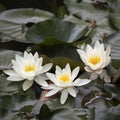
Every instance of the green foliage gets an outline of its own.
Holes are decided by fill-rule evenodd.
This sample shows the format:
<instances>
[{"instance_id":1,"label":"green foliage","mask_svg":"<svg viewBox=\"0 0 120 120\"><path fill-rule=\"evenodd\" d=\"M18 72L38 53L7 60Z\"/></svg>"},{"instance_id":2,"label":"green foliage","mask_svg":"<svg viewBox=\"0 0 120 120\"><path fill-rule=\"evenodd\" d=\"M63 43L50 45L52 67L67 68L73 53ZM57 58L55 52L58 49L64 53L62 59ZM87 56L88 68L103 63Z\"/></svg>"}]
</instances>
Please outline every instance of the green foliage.
<instances>
[{"instance_id":1,"label":"green foliage","mask_svg":"<svg viewBox=\"0 0 120 120\"><path fill-rule=\"evenodd\" d=\"M22 42L27 42L25 38L26 31L27 31L30 26L31 28L31 25L35 24L35 23L49 19L51 19L54 15L52 13L42 10L30 8L21 8L17 9L14 9L5 11L1 13L0 18L0 33L1 33L0 37L3 41L14 40Z\"/></svg>"},{"instance_id":2,"label":"green foliage","mask_svg":"<svg viewBox=\"0 0 120 120\"><path fill-rule=\"evenodd\" d=\"M34 43L39 43L44 42L44 40L48 39L48 37L53 39L60 40L58 41L55 41L56 45L60 41L69 42L67 43L74 42L76 40L78 40L81 36L82 38L82 33L83 29L82 29L75 24L63 21L64 20L47 20L49 21L44 21L37 24L32 27L30 28L32 29L29 29L26 35L26 39L27 39L33 42ZM51 42L53 41L48 40ZM45 43L47 43L46 41Z\"/></svg>"},{"instance_id":3,"label":"green foliage","mask_svg":"<svg viewBox=\"0 0 120 120\"><path fill-rule=\"evenodd\" d=\"M111 44L112 49L111 52L112 60L112 64L117 70L120 66L120 46L119 48L120 44L120 32L116 32L118 33L111 34L110 37L109 35L105 42L108 42L106 43Z\"/></svg>"},{"instance_id":4,"label":"green foliage","mask_svg":"<svg viewBox=\"0 0 120 120\"><path fill-rule=\"evenodd\" d=\"M37 3L41 3L37 9L29 8L19 8L8 10L3 11L4 5L0 3L0 11L2 11L0 15L0 119L3 120L69 120L116 120L120 119L120 83L118 77L117 84L110 83L106 84L99 78L89 84L82 87L78 87L79 91L76 98L69 97L66 103L63 105L60 104L60 100L57 98L50 99L46 102L43 103L36 99L35 94L39 98L42 90L40 86L35 84L26 92L23 91L21 87L21 82L18 83L14 82L6 81L7 77L2 71L6 69L11 69L11 59L14 59L16 54L20 55L26 50L30 52L35 53L37 50L39 54L44 59L43 64L51 62L53 63L53 67L50 72L54 71L56 64L63 68L67 64L65 63L70 63L72 70L77 66L80 66L81 70L78 77L82 78L84 76L89 76L84 69L84 65L79 56L76 49L85 43L93 44L96 40L100 40L106 45L111 44L112 49L111 54L112 60L109 66L107 66L107 70L112 78L113 79L116 72L120 65L120 14L119 16L120 8L120 0L105 0L101 1L83 0L61 0L62 3L54 2L58 0L48 1L37 1ZM42 4L44 6L43 10L38 8L42 8ZM50 7L47 8L46 9L45 5Z\"/></svg>"}]
</instances>

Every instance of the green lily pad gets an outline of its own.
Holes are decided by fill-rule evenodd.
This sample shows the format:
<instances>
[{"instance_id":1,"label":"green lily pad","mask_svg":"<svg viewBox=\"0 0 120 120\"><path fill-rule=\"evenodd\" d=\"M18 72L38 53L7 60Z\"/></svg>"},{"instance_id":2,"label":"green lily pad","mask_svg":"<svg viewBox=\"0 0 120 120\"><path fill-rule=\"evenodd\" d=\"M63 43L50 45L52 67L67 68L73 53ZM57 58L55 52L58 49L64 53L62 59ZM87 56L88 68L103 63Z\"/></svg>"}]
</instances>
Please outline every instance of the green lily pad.
<instances>
[{"instance_id":1,"label":"green lily pad","mask_svg":"<svg viewBox=\"0 0 120 120\"><path fill-rule=\"evenodd\" d=\"M45 21L38 23L30 28L27 33L26 35L26 39L32 42L33 43L40 43L44 41L45 39L52 38L65 42L70 43L75 41L79 39L83 35L82 32L84 30L83 28L81 29L80 27L73 23L68 22L61 20L49 20ZM56 42L57 44L57 41Z\"/></svg>"},{"instance_id":2,"label":"green lily pad","mask_svg":"<svg viewBox=\"0 0 120 120\"><path fill-rule=\"evenodd\" d=\"M53 16L53 14L49 12L37 9L29 8L21 8L17 9L14 9L5 11L0 14L0 33L1 33L0 37L4 42L7 41L14 40L24 42L29 42L27 41L26 41L25 36L26 32L29 28L30 27L34 24L38 22L43 21L49 19L51 19Z\"/></svg>"}]
</instances>

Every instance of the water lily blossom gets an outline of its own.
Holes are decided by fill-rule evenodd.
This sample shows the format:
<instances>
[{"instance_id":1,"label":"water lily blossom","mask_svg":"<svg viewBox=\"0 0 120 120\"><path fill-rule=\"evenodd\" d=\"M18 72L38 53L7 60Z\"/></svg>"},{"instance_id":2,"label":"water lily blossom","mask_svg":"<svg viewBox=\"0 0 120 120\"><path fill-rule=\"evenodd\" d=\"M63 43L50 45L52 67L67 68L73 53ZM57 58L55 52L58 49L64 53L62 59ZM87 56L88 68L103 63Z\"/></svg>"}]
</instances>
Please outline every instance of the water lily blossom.
<instances>
[{"instance_id":1,"label":"water lily blossom","mask_svg":"<svg viewBox=\"0 0 120 120\"><path fill-rule=\"evenodd\" d=\"M19 55L17 55L15 56L15 60L11 60L12 64L12 70L4 70L4 74L5 73L10 76L7 79L7 80L12 81L20 81L25 80L23 84L23 90L26 90L32 86L34 80L39 84L43 86L47 86L48 85L46 81L45 81L47 78L44 73L48 71L52 66L52 64L50 63L43 66L42 67L43 58L41 57L39 58L37 51L33 56L31 53L27 53L25 50L23 57Z\"/></svg>"},{"instance_id":2,"label":"water lily blossom","mask_svg":"<svg viewBox=\"0 0 120 120\"><path fill-rule=\"evenodd\" d=\"M56 66L55 74L51 73L46 73L47 77L51 80L52 84L50 84L46 87L43 87L43 89L46 89L51 90L46 94L46 98L47 97L51 96L59 92L61 93L60 100L61 104L64 104L66 101L68 97L68 93L69 94L74 97L76 97L76 96L78 92L77 88L74 86L82 86L89 83L92 80L86 79L84 79L76 78L80 70L80 67L73 68L75 69L72 72L70 66L68 63L65 67L65 68L62 69L58 66Z\"/></svg>"},{"instance_id":3,"label":"water lily blossom","mask_svg":"<svg viewBox=\"0 0 120 120\"><path fill-rule=\"evenodd\" d=\"M89 72L95 73L99 75L102 74L104 68L109 64L111 59L110 55L111 47L109 44L105 50L104 44L99 42L100 41L96 41L96 42L93 48L89 45L87 45L85 50L77 49L77 51L79 54L82 60L85 64L85 69L88 73Z\"/></svg>"}]
</instances>

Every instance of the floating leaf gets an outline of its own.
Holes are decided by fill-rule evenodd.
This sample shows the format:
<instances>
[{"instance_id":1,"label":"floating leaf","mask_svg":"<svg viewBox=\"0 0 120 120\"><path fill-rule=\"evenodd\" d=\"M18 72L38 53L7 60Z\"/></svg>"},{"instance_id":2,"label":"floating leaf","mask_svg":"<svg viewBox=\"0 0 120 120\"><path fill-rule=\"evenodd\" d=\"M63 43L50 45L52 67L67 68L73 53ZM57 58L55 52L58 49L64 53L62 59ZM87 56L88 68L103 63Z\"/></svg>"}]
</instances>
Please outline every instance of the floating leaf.
<instances>
[{"instance_id":1,"label":"floating leaf","mask_svg":"<svg viewBox=\"0 0 120 120\"><path fill-rule=\"evenodd\" d=\"M112 23L117 30L120 30L120 1L118 1L114 2L112 5L111 3L111 8L109 14L110 19Z\"/></svg>"},{"instance_id":2,"label":"floating leaf","mask_svg":"<svg viewBox=\"0 0 120 120\"><path fill-rule=\"evenodd\" d=\"M14 9L5 11L0 14L0 32L2 35L1 34L2 41L6 41L13 40L24 42L29 42L27 41L26 41L25 36L26 32L29 28L30 27L35 23L49 19L51 19L53 16L53 14L49 13L49 12L37 9L29 8L20 8L18 9Z\"/></svg>"},{"instance_id":3,"label":"floating leaf","mask_svg":"<svg viewBox=\"0 0 120 120\"><path fill-rule=\"evenodd\" d=\"M107 119L112 120L118 120L116 119L120 118L119 109L118 108L120 107L110 107L109 102L105 100L100 98L101 99L97 99L90 104L89 104L88 108L90 109L91 108L92 109L93 107L95 111L95 115L94 120L109 120ZM114 110L114 112L111 111Z\"/></svg>"},{"instance_id":4,"label":"floating leaf","mask_svg":"<svg viewBox=\"0 0 120 120\"><path fill-rule=\"evenodd\" d=\"M74 46L73 46L66 44L51 46L41 46L41 44L36 44L38 45L34 45L28 48L28 50L32 51L30 52L34 52L38 51L38 52L42 57L43 55L44 61L45 63L52 62L55 68L55 65L59 65L59 66L63 67L68 63L70 63L71 68L75 68L76 66L80 66L81 70L82 71L84 67L83 61L82 63L80 59L80 58L76 50L77 48Z\"/></svg>"},{"instance_id":5,"label":"floating leaf","mask_svg":"<svg viewBox=\"0 0 120 120\"><path fill-rule=\"evenodd\" d=\"M108 12L108 10L101 9L97 6L95 6L95 4L84 2L80 2L82 1L78 2L74 1L76 0L64 0L64 2L67 6L70 13L71 14L73 14L77 16L83 20L86 21L92 21L94 20L98 22L100 21L107 16Z\"/></svg>"},{"instance_id":6,"label":"floating leaf","mask_svg":"<svg viewBox=\"0 0 120 120\"><path fill-rule=\"evenodd\" d=\"M0 19L3 20L14 23L19 24L25 24L31 22L31 23L35 23L49 19L53 17L53 14L49 12L43 10L30 8L20 8L16 9L13 9L2 12L0 16Z\"/></svg>"},{"instance_id":7,"label":"floating leaf","mask_svg":"<svg viewBox=\"0 0 120 120\"><path fill-rule=\"evenodd\" d=\"M120 68L120 32L117 32L113 34L108 37L105 41L106 42L109 44L111 44L112 50L111 49L112 62L113 68L114 66L117 70L119 66Z\"/></svg>"},{"instance_id":8,"label":"floating leaf","mask_svg":"<svg viewBox=\"0 0 120 120\"><path fill-rule=\"evenodd\" d=\"M0 70L9 69L11 68L11 59L14 59L16 54L22 54L20 52L9 50L1 50L0 53L0 59L1 57L0 62Z\"/></svg>"},{"instance_id":9,"label":"floating leaf","mask_svg":"<svg viewBox=\"0 0 120 120\"><path fill-rule=\"evenodd\" d=\"M65 106L61 105L59 98L53 99L46 102L46 103L50 109L51 110L56 110L60 109L65 108L73 109L75 107L74 98L73 97L69 97L67 101L64 105Z\"/></svg>"},{"instance_id":10,"label":"floating leaf","mask_svg":"<svg viewBox=\"0 0 120 120\"><path fill-rule=\"evenodd\" d=\"M109 84L105 84L104 87L105 91L111 96L111 99L115 98L116 99L119 101L120 101L120 91L119 93L120 89L120 86L119 85Z\"/></svg>"},{"instance_id":11,"label":"floating leaf","mask_svg":"<svg viewBox=\"0 0 120 120\"><path fill-rule=\"evenodd\" d=\"M5 120L10 119L8 120L13 120L15 118L17 120L21 119L20 120L24 117L26 113L29 113L33 110L31 110L33 105L37 102L37 101L34 96L33 92L30 90L25 93L22 91L17 92L11 95L8 95L10 94L0 97L0 105L1 103L0 110L0 119ZM20 88L19 90L21 90Z\"/></svg>"},{"instance_id":12,"label":"floating leaf","mask_svg":"<svg viewBox=\"0 0 120 120\"><path fill-rule=\"evenodd\" d=\"M82 37L83 34L82 33L83 29L84 31L83 27L82 30L80 27L73 23L68 22L61 20L48 20L46 21L45 21L38 23L30 28L27 33L26 35L26 39L34 43L40 43L44 41L46 39L50 38L54 38L54 40L56 39L61 41L70 43L75 41ZM56 42L57 44L57 41Z\"/></svg>"}]
</instances>

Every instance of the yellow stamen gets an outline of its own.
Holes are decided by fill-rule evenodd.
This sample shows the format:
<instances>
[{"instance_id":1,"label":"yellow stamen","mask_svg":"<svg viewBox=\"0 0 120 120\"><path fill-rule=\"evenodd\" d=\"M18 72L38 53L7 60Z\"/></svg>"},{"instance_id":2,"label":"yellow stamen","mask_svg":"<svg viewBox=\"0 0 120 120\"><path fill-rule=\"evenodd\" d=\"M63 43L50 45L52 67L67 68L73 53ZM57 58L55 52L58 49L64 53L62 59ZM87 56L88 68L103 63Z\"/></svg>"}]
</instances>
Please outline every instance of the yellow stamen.
<instances>
[{"instance_id":1,"label":"yellow stamen","mask_svg":"<svg viewBox=\"0 0 120 120\"><path fill-rule=\"evenodd\" d=\"M64 74L60 76L59 79L61 81L68 83L70 80L70 76L66 74Z\"/></svg>"},{"instance_id":2,"label":"yellow stamen","mask_svg":"<svg viewBox=\"0 0 120 120\"><path fill-rule=\"evenodd\" d=\"M26 65L24 69L26 73L27 72L30 72L35 70L35 66L33 65Z\"/></svg>"},{"instance_id":3,"label":"yellow stamen","mask_svg":"<svg viewBox=\"0 0 120 120\"><path fill-rule=\"evenodd\" d=\"M91 56L88 61L92 64L95 65L99 63L100 63L101 59L100 56L96 55L95 56Z\"/></svg>"}]
</instances>

